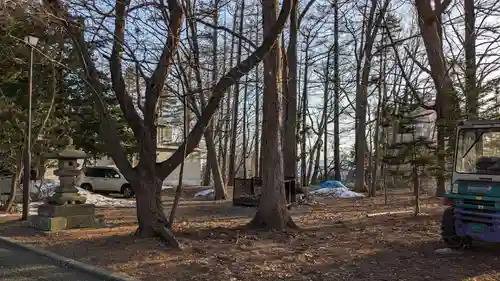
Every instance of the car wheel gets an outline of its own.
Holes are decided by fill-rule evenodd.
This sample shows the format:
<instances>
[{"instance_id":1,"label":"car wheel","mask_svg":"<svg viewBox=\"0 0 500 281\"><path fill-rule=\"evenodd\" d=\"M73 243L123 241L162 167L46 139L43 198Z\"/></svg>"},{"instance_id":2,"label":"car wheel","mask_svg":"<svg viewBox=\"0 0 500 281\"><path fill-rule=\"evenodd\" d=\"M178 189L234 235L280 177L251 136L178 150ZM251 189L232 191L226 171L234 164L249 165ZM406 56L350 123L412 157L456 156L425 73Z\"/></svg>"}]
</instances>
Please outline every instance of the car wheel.
<instances>
[{"instance_id":1,"label":"car wheel","mask_svg":"<svg viewBox=\"0 0 500 281\"><path fill-rule=\"evenodd\" d=\"M132 188L129 184L122 186L122 195L126 198L130 198L134 196L134 192Z\"/></svg>"},{"instance_id":2,"label":"car wheel","mask_svg":"<svg viewBox=\"0 0 500 281\"><path fill-rule=\"evenodd\" d=\"M93 187L89 184L83 184L82 183L81 188L86 190L90 192L94 192L94 191Z\"/></svg>"}]
</instances>

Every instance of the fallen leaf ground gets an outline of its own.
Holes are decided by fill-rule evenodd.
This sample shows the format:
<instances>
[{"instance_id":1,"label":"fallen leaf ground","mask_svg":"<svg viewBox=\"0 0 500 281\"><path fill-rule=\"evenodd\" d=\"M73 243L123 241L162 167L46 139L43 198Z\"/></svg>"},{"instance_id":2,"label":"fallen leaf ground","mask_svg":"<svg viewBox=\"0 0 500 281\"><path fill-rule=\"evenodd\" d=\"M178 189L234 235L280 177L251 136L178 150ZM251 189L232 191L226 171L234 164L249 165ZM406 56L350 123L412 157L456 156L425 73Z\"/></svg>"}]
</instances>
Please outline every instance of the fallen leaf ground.
<instances>
[{"instance_id":1,"label":"fallen leaf ground","mask_svg":"<svg viewBox=\"0 0 500 281\"><path fill-rule=\"evenodd\" d=\"M166 248L160 241L153 239L138 239L130 235L135 230L136 221L134 209L99 209L98 213L104 215L108 225L104 228L62 231L55 233L41 233L18 221L6 219L0 225L0 234L35 246L44 248L75 259L148 281L165 280L197 280L201 281L222 280L242 281L313 280L367 280L409 280L413 281L424 280L500 280L500 247L493 245L480 245L466 252L446 255L434 253L435 249L446 247L440 242L439 223L442 208L438 199L426 197L422 198L422 215L414 217L412 213L367 217L366 214L387 211L411 210L412 203L410 194L398 192L389 196L389 203L385 206L383 197L371 199L322 199L322 204L292 208L293 217L302 229L296 231L265 233L246 230L244 226L254 213L255 209L234 207L228 202L218 203L207 201L182 200L175 231L185 247L183 252Z\"/></svg>"}]
</instances>

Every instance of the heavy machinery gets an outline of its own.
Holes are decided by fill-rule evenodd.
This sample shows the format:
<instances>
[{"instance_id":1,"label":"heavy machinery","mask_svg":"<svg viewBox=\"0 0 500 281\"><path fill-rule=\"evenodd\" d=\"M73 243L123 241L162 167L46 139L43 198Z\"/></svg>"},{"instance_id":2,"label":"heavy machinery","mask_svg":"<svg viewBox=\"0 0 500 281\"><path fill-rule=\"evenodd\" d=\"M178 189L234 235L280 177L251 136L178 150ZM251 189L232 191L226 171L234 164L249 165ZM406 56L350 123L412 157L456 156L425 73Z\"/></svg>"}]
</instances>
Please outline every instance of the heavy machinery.
<instances>
[{"instance_id":1,"label":"heavy machinery","mask_svg":"<svg viewBox=\"0 0 500 281\"><path fill-rule=\"evenodd\" d=\"M475 121L461 121L456 128L456 144L454 156L451 187L445 196L445 202L449 207L444 211L441 228L443 239L448 246L466 248L470 247L473 241L500 242L500 120L479 120Z\"/></svg>"}]
</instances>

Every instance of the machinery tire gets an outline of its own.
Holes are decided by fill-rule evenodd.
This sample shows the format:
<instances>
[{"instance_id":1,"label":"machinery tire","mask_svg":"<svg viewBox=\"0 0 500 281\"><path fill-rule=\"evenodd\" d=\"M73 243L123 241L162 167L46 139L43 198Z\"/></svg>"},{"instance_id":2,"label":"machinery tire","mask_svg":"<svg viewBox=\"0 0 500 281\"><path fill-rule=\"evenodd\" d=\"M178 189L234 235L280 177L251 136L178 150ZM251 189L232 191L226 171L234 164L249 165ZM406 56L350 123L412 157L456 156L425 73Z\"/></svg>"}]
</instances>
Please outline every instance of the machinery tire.
<instances>
[{"instance_id":1,"label":"machinery tire","mask_svg":"<svg viewBox=\"0 0 500 281\"><path fill-rule=\"evenodd\" d=\"M443 213L441 224L441 235L443 240L449 248L470 248L471 243L471 239L465 238L460 237L456 235L454 208L448 207Z\"/></svg>"}]
</instances>

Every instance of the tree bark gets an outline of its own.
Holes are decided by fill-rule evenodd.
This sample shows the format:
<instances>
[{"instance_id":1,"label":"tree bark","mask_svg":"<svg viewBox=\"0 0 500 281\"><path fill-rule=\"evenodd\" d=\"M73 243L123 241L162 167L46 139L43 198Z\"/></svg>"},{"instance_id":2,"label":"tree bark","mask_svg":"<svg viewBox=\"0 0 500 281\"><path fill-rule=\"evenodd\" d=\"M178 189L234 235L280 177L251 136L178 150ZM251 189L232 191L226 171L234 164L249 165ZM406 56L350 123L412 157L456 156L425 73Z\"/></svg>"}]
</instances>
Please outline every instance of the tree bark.
<instances>
[{"instance_id":1,"label":"tree bark","mask_svg":"<svg viewBox=\"0 0 500 281\"><path fill-rule=\"evenodd\" d=\"M136 194L136 204L138 227L136 234L141 237L154 237L159 235L170 245L177 248L180 248L180 242L176 239L174 235L168 228L168 220L164 213L163 206L161 200L161 193L162 181L156 178L149 176L150 173L146 172L141 175L137 183L134 187Z\"/></svg>"},{"instance_id":2,"label":"tree bark","mask_svg":"<svg viewBox=\"0 0 500 281\"><path fill-rule=\"evenodd\" d=\"M382 21L385 16L386 11L390 1L386 0L384 1L377 14L376 11L378 6L379 6L376 0L371 0L371 5L365 30L365 38L366 40L362 47L363 49L361 58L364 58L363 65L360 70L359 81L357 81L356 94L356 142L356 190L363 190L365 187L365 168L366 146L365 132L366 130L366 121L368 89L368 83L371 67L373 45Z\"/></svg>"},{"instance_id":3,"label":"tree bark","mask_svg":"<svg viewBox=\"0 0 500 281\"><path fill-rule=\"evenodd\" d=\"M313 172L311 178L311 184L314 184L318 182L318 177L320 170L320 156L321 146L319 141L318 144L316 148L316 155L314 163L314 167ZM327 172L325 168L326 174ZM326 164L325 165L326 167ZM326 181L326 178L325 179Z\"/></svg>"},{"instance_id":4,"label":"tree bark","mask_svg":"<svg viewBox=\"0 0 500 281\"><path fill-rule=\"evenodd\" d=\"M435 106L436 113L437 137L438 152L437 155L438 164L440 172L437 177L437 181L436 196L442 196L446 192L445 188L446 172L446 158L454 149L454 138L453 134L455 122L460 117L460 109L458 96L454 88L453 81L450 76L444 54L442 43L442 34L441 17L451 1L447 1L434 3L430 0L416 0L415 5L417 10L419 27L421 32L427 55L431 71L431 75L437 92ZM448 138L449 148L445 146L447 137Z\"/></svg>"},{"instance_id":5,"label":"tree bark","mask_svg":"<svg viewBox=\"0 0 500 281\"><path fill-rule=\"evenodd\" d=\"M378 84L378 101L375 126L374 143L375 156L374 163L372 171L372 179L370 189L370 196L375 198L376 193L378 174L378 167L380 163L380 140L382 137L380 133L381 119L382 112L385 107L386 92L385 85L385 81L386 59L387 51L383 49L383 54L380 55L380 72ZM384 44L384 37L385 39L384 32L381 37L381 44Z\"/></svg>"},{"instance_id":6,"label":"tree bark","mask_svg":"<svg viewBox=\"0 0 500 281\"><path fill-rule=\"evenodd\" d=\"M231 164L230 153L228 154L231 145L230 140L231 135L232 131L231 120L232 120L231 115L232 110L231 103L231 99L229 95L226 100L226 111L224 132L225 136L224 141L224 157L223 161L224 177L225 182L230 186L232 186L232 181L233 181L230 170L231 170ZM231 42L230 56L229 60L231 64L233 63L234 53L234 49L236 45L236 39L233 35ZM237 17L233 15L232 31L235 32L237 24ZM237 11L237 6L236 4L235 15Z\"/></svg>"},{"instance_id":7,"label":"tree bark","mask_svg":"<svg viewBox=\"0 0 500 281\"><path fill-rule=\"evenodd\" d=\"M340 112L339 108L340 98L340 84L339 61L339 16L338 18L339 5L338 0L335 0L334 7L334 47L333 51L334 55L334 99L333 103L334 109L334 178L339 181L341 180L340 161L340 125L339 120Z\"/></svg>"},{"instance_id":8,"label":"tree bark","mask_svg":"<svg viewBox=\"0 0 500 281\"><path fill-rule=\"evenodd\" d=\"M225 187L217 158L213 136L212 130L207 130L204 134L207 147L207 161L209 164L210 169L212 173L214 182L215 200L223 200L227 199L227 191Z\"/></svg>"},{"instance_id":9,"label":"tree bark","mask_svg":"<svg viewBox=\"0 0 500 281\"><path fill-rule=\"evenodd\" d=\"M243 104L243 129L242 154L243 162L242 166L243 174L243 178L247 179L247 150L248 152L247 127L247 110L248 88L248 76L246 76L245 81L244 89Z\"/></svg>"},{"instance_id":10,"label":"tree bark","mask_svg":"<svg viewBox=\"0 0 500 281\"><path fill-rule=\"evenodd\" d=\"M216 147L215 145L213 133L213 121L210 121L209 125L204 133L207 150L207 162L206 175L209 181L210 177L210 170L213 177L215 194L214 199L217 200L223 200L227 198L227 194L222 177L217 157ZM197 32L193 9L191 1L186 1L187 6L188 6L186 10L189 17L188 23L191 31L191 46L193 50L193 55L195 63L195 73L197 89L203 89L203 84L201 76L200 64L200 51L198 43L198 32ZM211 74L213 86L216 86L216 74L217 70L216 63L217 63L216 56L214 56L212 61L214 64L214 68ZM193 101L192 106L197 117L200 118L201 114L196 102ZM201 106L204 108L206 104L205 94L202 92L200 96ZM185 82L189 85L189 80ZM216 32L213 36L217 36ZM212 47L216 48L216 45Z\"/></svg>"},{"instance_id":11,"label":"tree bark","mask_svg":"<svg viewBox=\"0 0 500 281\"><path fill-rule=\"evenodd\" d=\"M319 143L321 136L320 134L319 137L319 138L311 148L309 152L309 157L307 163L307 174L306 181L308 187L311 184L312 174L314 166L314 162L318 145L317 144Z\"/></svg>"},{"instance_id":12,"label":"tree bark","mask_svg":"<svg viewBox=\"0 0 500 281\"><path fill-rule=\"evenodd\" d=\"M290 18L290 28L289 43L286 54L288 71L286 71L287 75L287 85L285 93L284 108L285 113L283 135L284 169L286 178L292 178L297 180L297 136L296 138L297 122L297 40L298 34L297 11L298 0L293 0L292 8Z\"/></svg>"},{"instance_id":13,"label":"tree bark","mask_svg":"<svg viewBox=\"0 0 500 281\"><path fill-rule=\"evenodd\" d=\"M255 132L254 155L254 177L261 177L261 161L260 146L261 144L259 136L260 130L260 106L261 102L260 97L260 70L258 66L255 69ZM259 29L260 28L256 27L255 34L255 41L258 42L259 40ZM258 4L257 9L256 17L258 18L259 14L259 6Z\"/></svg>"},{"instance_id":14,"label":"tree bark","mask_svg":"<svg viewBox=\"0 0 500 281\"><path fill-rule=\"evenodd\" d=\"M211 169L211 165L209 159L210 156L208 156L210 152L209 152L210 150L207 144L207 160L204 167L203 173L202 186L209 186L211 182L211 173L212 173Z\"/></svg>"},{"instance_id":15,"label":"tree bark","mask_svg":"<svg viewBox=\"0 0 500 281\"><path fill-rule=\"evenodd\" d=\"M281 145L282 113L282 105L280 89L277 76L281 75L280 64L280 43L276 42L271 50L269 55L264 59L264 82L262 136L262 153L263 157L262 170L263 187L258 210L250 224L253 227L263 227L269 229L276 229L283 230L290 226L295 226L288 211L285 196L284 187L283 153ZM271 32L270 28L276 20L276 9L278 5L276 0L262 0L263 12L263 21L264 35L268 36ZM287 0L282 3L291 9L291 0Z\"/></svg>"},{"instance_id":16,"label":"tree bark","mask_svg":"<svg viewBox=\"0 0 500 281\"><path fill-rule=\"evenodd\" d=\"M323 123L324 129L322 130L324 135L323 144L323 163L324 167L323 168L324 180L328 180L328 120L329 115L328 112L328 108L330 83L329 75L331 60L331 47L328 51L326 64L324 72L324 79L323 108ZM317 165L319 165L319 155L321 150L322 149L318 148ZM312 182L316 182L316 179L312 179ZM315 171L316 173L316 168Z\"/></svg>"},{"instance_id":17,"label":"tree bark","mask_svg":"<svg viewBox=\"0 0 500 281\"><path fill-rule=\"evenodd\" d=\"M467 108L468 119L476 119L478 112L478 96L476 76L476 50L475 46L476 42L475 25L475 13L474 0L464 0L465 16L465 36L464 40L465 44L464 49L465 49L466 69L466 86Z\"/></svg>"},{"instance_id":18,"label":"tree bark","mask_svg":"<svg viewBox=\"0 0 500 281\"><path fill-rule=\"evenodd\" d=\"M229 176L228 185L233 186L233 181L236 174L236 148L238 127L239 107L240 83L236 83L234 92L233 103L233 115L232 119L233 125L232 124L231 144L229 166ZM239 34L243 34L243 25L244 21L243 17L244 13L245 0L241 0L241 7L235 6L237 11L239 7L240 14L239 15ZM240 36L238 39L237 57L236 58L237 63L241 62L242 50L242 40Z\"/></svg>"},{"instance_id":19,"label":"tree bark","mask_svg":"<svg viewBox=\"0 0 500 281\"><path fill-rule=\"evenodd\" d=\"M306 142L307 128L306 119L308 104L308 80L309 58L309 47L307 47L305 51L304 81L302 86L303 88L302 92L301 111L301 138L301 185L304 191L308 185L307 170L307 161Z\"/></svg>"}]
</instances>

